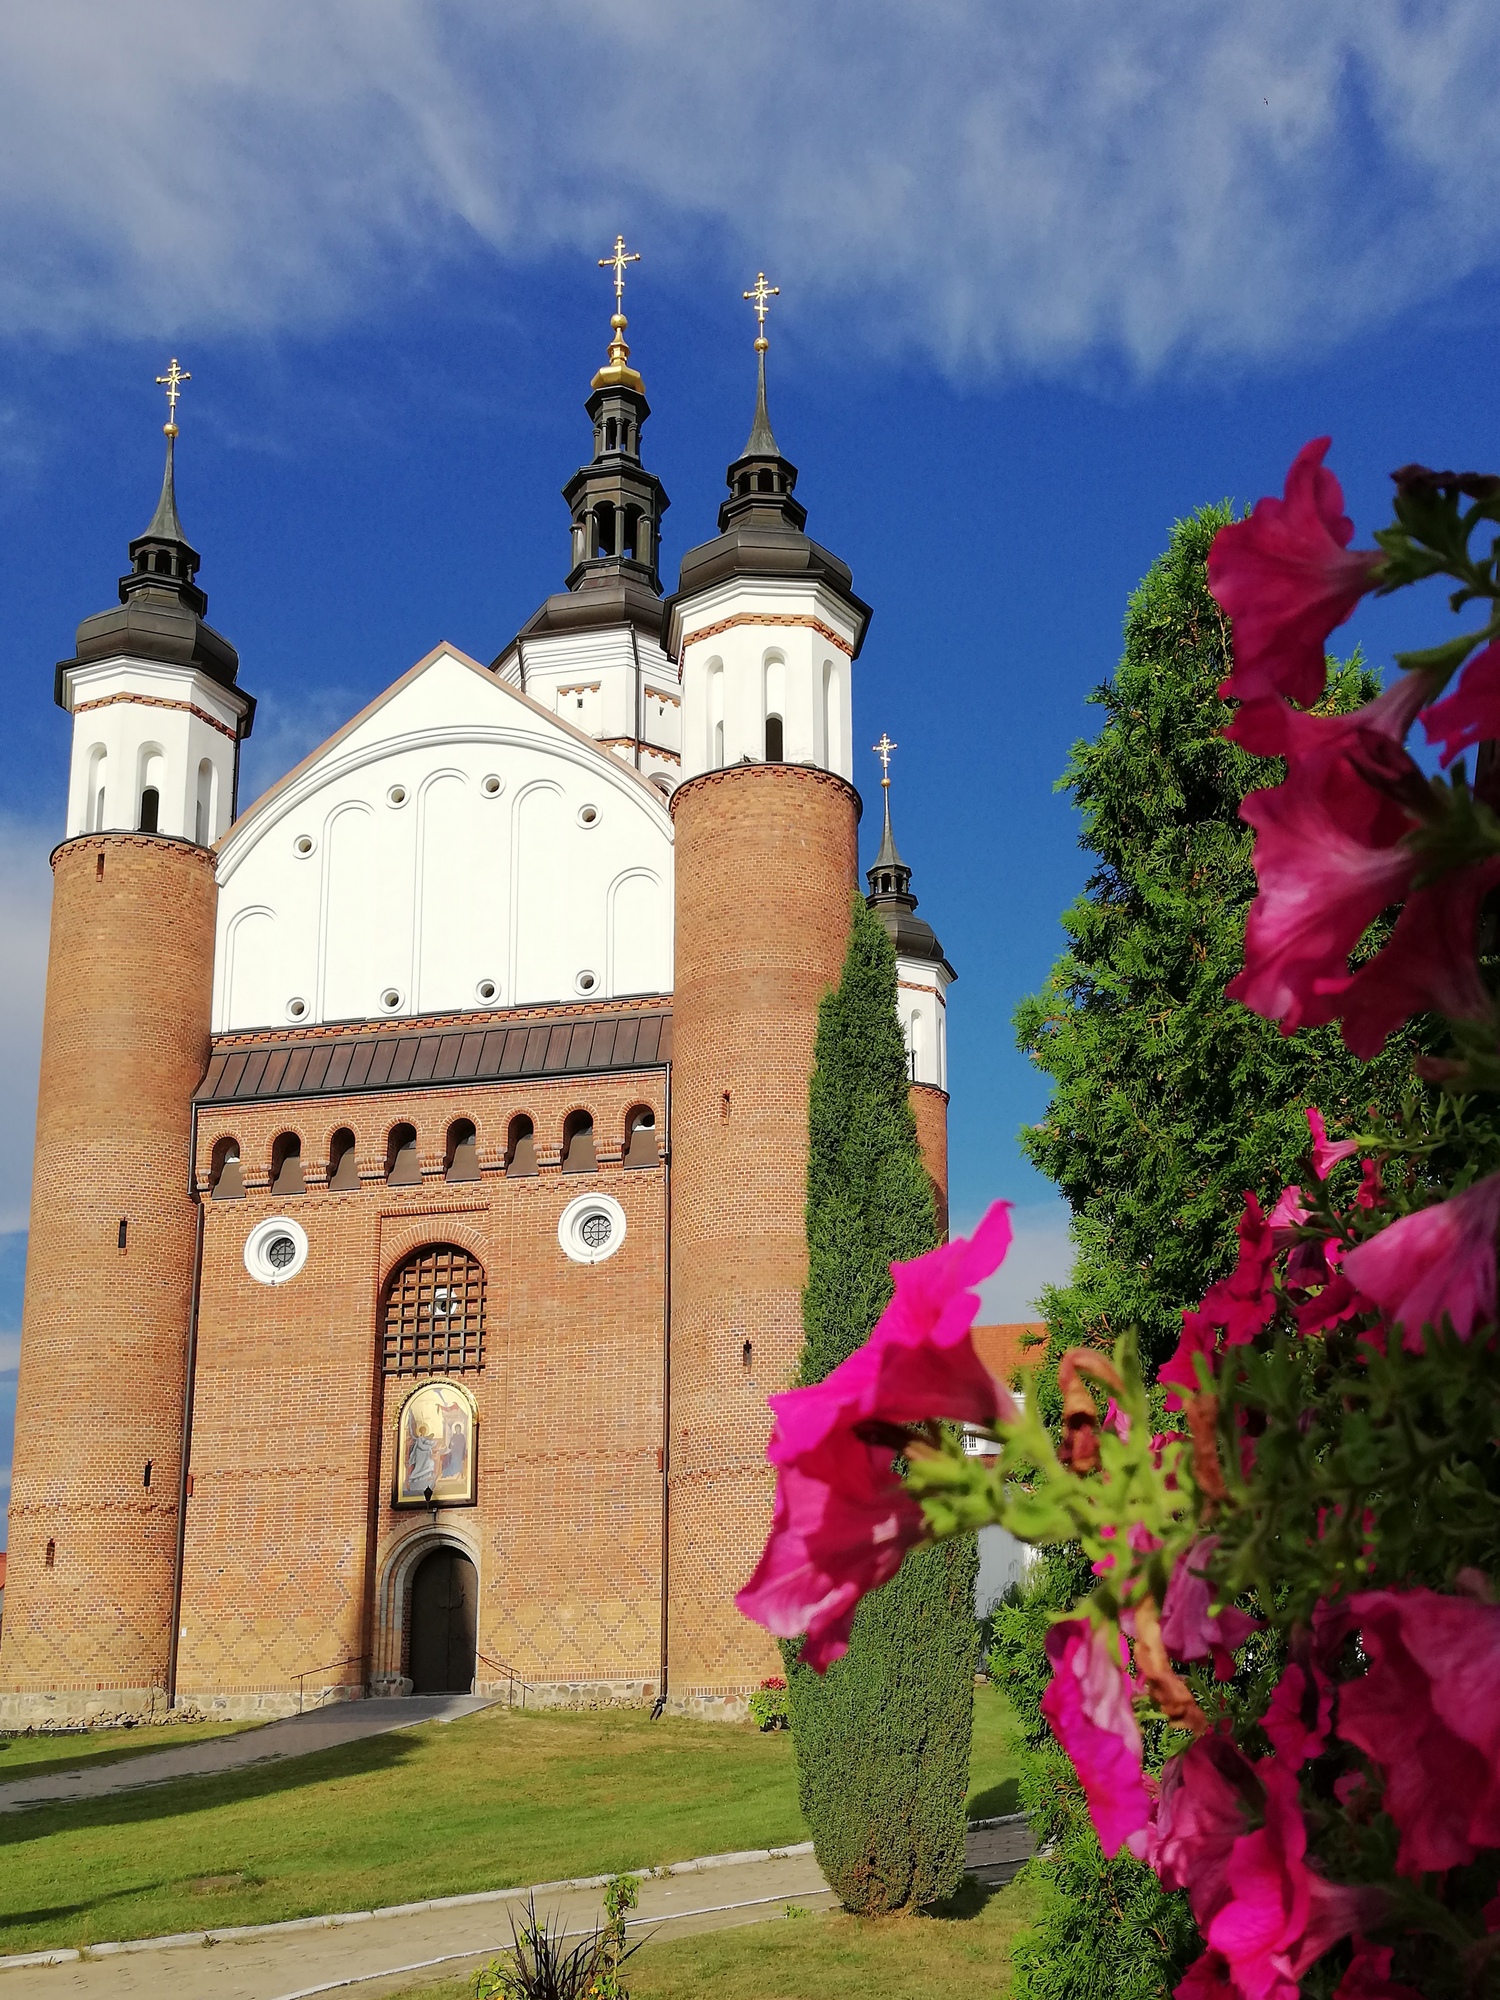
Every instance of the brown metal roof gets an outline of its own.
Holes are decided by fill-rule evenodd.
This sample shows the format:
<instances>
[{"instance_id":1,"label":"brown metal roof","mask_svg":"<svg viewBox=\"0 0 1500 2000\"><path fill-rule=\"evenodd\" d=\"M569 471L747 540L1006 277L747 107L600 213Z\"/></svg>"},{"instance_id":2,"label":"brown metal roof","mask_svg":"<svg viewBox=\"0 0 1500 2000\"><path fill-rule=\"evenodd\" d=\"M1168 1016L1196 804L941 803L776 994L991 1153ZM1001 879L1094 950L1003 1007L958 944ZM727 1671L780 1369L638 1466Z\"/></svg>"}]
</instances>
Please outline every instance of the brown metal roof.
<instances>
[{"instance_id":1,"label":"brown metal roof","mask_svg":"<svg viewBox=\"0 0 1500 2000\"><path fill-rule=\"evenodd\" d=\"M195 1098L198 1104L224 1104L446 1084L619 1071L664 1064L671 1058L671 1014L667 1009L589 1014L559 1008L484 1015L471 1024L452 1019L387 1026L225 1036L215 1040L209 1066Z\"/></svg>"}]
</instances>

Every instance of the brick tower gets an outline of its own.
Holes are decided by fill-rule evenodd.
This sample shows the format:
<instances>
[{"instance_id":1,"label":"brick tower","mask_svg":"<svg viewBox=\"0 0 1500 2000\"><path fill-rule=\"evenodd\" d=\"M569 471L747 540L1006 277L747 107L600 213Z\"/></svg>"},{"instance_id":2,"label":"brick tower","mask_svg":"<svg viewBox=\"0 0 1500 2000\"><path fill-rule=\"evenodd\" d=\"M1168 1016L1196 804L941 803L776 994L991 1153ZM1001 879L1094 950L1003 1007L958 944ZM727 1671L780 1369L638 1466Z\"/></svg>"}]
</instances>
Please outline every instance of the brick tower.
<instances>
[{"instance_id":1,"label":"brick tower","mask_svg":"<svg viewBox=\"0 0 1500 2000\"><path fill-rule=\"evenodd\" d=\"M79 626L75 656L57 666L56 699L75 718L66 838L53 854L54 888L16 1428L5 1616L0 1652L0 1715L11 1718L145 1708L161 1702L170 1685L197 1224L192 1188L192 1096L207 1064L214 960L216 840L233 818L239 743L249 731L254 703L236 687L237 652L203 621L207 600L194 581L199 561L178 520L174 490L175 405L181 374L174 360L168 374L167 460L160 500L147 532L131 543L118 605Z\"/></svg>"},{"instance_id":2,"label":"brick tower","mask_svg":"<svg viewBox=\"0 0 1500 2000\"><path fill-rule=\"evenodd\" d=\"M780 1663L773 1643L736 1611L732 1597L753 1569L769 1525L772 1484L763 1453L770 1429L765 1396L791 1382L802 1345L808 1095L819 1001L840 976L856 879L859 800L851 782L850 674L870 617L844 564L805 535L806 512L793 496L797 470L780 454L767 417L762 321L755 420L744 454L730 467L718 538L688 553L667 615L668 649L682 662L683 780L674 794L676 904L672 1142L671 1375L668 1567L668 1705L727 1714Z\"/></svg>"}]
</instances>

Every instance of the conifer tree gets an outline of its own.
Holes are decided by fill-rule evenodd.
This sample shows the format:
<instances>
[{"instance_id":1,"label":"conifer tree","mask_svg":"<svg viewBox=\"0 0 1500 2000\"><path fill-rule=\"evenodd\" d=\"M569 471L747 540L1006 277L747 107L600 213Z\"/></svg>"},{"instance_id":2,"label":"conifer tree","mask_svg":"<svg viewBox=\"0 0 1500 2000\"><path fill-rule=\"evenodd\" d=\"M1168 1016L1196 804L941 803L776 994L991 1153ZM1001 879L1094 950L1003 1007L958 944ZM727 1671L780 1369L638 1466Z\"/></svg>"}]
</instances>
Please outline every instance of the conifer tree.
<instances>
[{"instance_id":1,"label":"conifer tree","mask_svg":"<svg viewBox=\"0 0 1500 2000\"><path fill-rule=\"evenodd\" d=\"M1396 1037L1374 1065L1355 1061L1332 1028L1281 1036L1277 1027L1223 995L1242 962L1245 913L1254 894L1250 831L1237 816L1245 794L1282 778L1280 762L1252 758L1220 735L1230 713L1216 691L1232 668L1227 622L1206 588L1206 552L1232 510L1221 504L1182 520L1127 606L1124 653L1113 679L1090 696L1106 715L1097 737L1076 745L1062 780L1083 815L1082 843L1098 864L1082 895L1062 917L1069 944L1041 992L1022 1003L1015 1018L1020 1044L1055 1084L1044 1120L1021 1135L1026 1153L1071 1202L1077 1259L1071 1282L1042 1293L1051 1357L1076 1344L1109 1347L1118 1331L1134 1325L1149 1375L1176 1347L1182 1315L1233 1262L1236 1223L1246 1189L1268 1204L1298 1173L1309 1143L1304 1107L1317 1104L1332 1124L1357 1126L1372 1097L1392 1109L1409 1086L1415 1032ZM1054 1892L1017 1958L1020 2000L1153 2000L1172 1987L1199 1946L1184 1897L1167 1895L1129 1854L1103 1859L1072 1773L1037 1706L1049 1675L1041 1644L1050 1617L1088 1588L1072 1551L1040 1558L1019 1604L998 1609L990 1666L1012 1697L1031 1748L1021 1787ZM1378 683L1357 661L1332 670L1324 708L1341 713L1370 698Z\"/></svg>"},{"instance_id":2,"label":"conifer tree","mask_svg":"<svg viewBox=\"0 0 1500 2000\"><path fill-rule=\"evenodd\" d=\"M791 1714L801 1805L826 1877L848 1907L868 1914L924 1905L954 1893L962 1877L977 1630L973 1603L978 1557L972 1536L911 1553L894 1581L866 1599L854 1623L849 1652L822 1677L794 1663L797 1645L788 1644ZM866 1340L892 1292L889 1264L922 1254L937 1243L935 1207L908 1100L906 1055L897 1014L894 948L884 928L857 896L841 984L821 1005L811 1090L807 1220L810 1268L803 1300L805 1342L799 1379L818 1382Z\"/></svg>"}]
</instances>

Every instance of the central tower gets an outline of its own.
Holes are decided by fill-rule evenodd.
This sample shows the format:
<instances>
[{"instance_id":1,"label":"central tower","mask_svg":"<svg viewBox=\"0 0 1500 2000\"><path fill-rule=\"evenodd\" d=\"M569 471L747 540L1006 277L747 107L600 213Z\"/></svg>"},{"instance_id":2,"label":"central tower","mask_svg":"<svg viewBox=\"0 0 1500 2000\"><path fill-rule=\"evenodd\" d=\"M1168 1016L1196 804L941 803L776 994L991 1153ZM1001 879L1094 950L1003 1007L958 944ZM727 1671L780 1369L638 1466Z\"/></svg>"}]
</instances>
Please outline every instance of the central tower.
<instances>
[{"instance_id":1,"label":"central tower","mask_svg":"<svg viewBox=\"0 0 1500 2000\"><path fill-rule=\"evenodd\" d=\"M730 469L717 538L685 556L678 591L666 606L667 650L682 663L683 780L673 794L676 922L672 1142L673 1200L668 1572L668 1695L672 1709L731 1714L761 1680L780 1670L775 1645L732 1602L757 1560L771 1519L767 1394L792 1382L801 1350L808 1103L819 1002L840 976L856 879L859 801L851 782L850 677L870 617L844 564L806 535L795 467L779 452L766 406L763 278L758 284L757 401L749 440Z\"/></svg>"}]
</instances>

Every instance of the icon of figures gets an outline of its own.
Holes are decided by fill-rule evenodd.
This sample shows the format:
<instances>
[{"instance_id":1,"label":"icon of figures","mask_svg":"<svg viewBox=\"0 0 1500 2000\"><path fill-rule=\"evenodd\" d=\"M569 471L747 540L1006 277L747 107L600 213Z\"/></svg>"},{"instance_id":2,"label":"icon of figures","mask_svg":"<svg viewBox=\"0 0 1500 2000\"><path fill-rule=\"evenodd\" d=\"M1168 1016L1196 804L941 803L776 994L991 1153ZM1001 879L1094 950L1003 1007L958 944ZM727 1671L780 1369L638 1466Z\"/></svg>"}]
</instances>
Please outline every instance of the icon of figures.
<instances>
[{"instance_id":1,"label":"icon of figures","mask_svg":"<svg viewBox=\"0 0 1500 2000\"><path fill-rule=\"evenodd\" d=\"M455 1383L439 1381L426 1383L409 1396L400 1414L394 1501L395 1506L443 1506L471 1504L475 1497L475 1408L470 1393Z\"/></svg>"}]
</instances>

